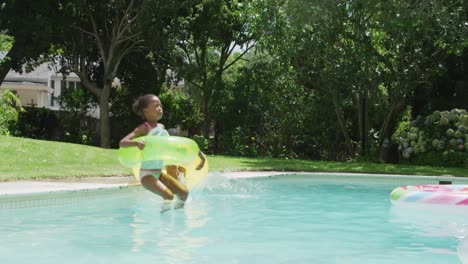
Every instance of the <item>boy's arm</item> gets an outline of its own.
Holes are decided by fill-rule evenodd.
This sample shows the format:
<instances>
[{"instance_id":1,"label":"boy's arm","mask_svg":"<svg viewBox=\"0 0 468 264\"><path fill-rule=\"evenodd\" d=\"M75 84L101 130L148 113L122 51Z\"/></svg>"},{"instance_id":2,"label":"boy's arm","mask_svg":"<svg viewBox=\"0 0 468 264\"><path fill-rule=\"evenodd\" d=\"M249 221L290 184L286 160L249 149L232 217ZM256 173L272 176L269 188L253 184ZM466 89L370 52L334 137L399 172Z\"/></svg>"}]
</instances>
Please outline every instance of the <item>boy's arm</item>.
<instances>
[{"instance_id":1,"label":"boy's arm","mask_svg":"<svg viewBox=\"0 0 468 264\"><path fill-rule=\"evenodd\" d=\"M201 160L200 164L196 167L196 170L198 170L202 169L206 161L206 158L204 154L200 151L199 150L198 156L199 156Z\"/></svg>"},{"instance_id":2,"label":"boy's arm","mask_svg":"<svg viewBox=\"0 0 468 264\"><path fill-rule=\"evenodd\" d=\"M140 149L143 149L145 146L145 141L143 140L134 141L133 139L140 136L144 134L142 130L142 129L146 128L144 126L140 126L136 128L133 131L128 134L123 138L121 140L119 143L119 147L129 147L136 146Z\"/></svg>"}]
</instances>

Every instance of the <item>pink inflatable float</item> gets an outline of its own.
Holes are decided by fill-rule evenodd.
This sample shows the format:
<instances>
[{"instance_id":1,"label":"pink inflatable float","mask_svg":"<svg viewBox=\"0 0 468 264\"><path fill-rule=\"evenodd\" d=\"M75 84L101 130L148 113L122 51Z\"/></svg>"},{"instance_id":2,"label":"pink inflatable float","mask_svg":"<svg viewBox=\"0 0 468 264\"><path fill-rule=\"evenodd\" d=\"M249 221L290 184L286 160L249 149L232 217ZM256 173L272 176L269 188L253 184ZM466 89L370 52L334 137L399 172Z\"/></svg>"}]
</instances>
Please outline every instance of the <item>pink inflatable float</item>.
<instances>
[{"instance_id":1,"label":"pink inflatable float","mask_svg":"<svg viewBox=\"0 0 468 264\"><path fill-rule=\"evenodd\" d=\"M392 203L409 203L432 204L438 204L462 206L468 206L468 185L417 185L413 186L404 186L398 187L391 192L390 197Z\"/></svg>"}]
</instances>

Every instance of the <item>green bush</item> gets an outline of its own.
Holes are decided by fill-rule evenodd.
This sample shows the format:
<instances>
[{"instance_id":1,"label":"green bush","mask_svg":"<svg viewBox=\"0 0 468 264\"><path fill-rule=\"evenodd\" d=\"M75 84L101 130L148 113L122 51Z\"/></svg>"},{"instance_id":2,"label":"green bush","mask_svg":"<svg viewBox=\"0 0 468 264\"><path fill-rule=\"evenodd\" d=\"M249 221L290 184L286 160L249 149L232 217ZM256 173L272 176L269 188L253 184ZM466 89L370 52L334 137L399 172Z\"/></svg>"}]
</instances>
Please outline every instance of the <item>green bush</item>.
<instances>
[{"instance_id":1,"label":"green bush","mask_svg":"<svg viewBox=\"0 0 468 264\"><path fill-rule=\"evenodd\" d=\"M198 145L200 149L202 152L207 153L207 151L209 147L209 140L202 136L194 135L196 136L191 137Z\"/></svg>"},{"instance_id":2,"label":"green bush","mask_svg":"<svg viewBox=\"0 0 468 264\"><path fill-rule=\"evenodd\" d=\"M18 121L16 124L10 126L10 130L11 134L18 137L22 137L45 140L49 140L66 142L90 145L98 145L98 139L97 128L98 120L89 116L75 115L75 113L62 111L55 111L50 109L28 107L19 114Z\"/></svg>"},{"instance_id":3,"label":"green bush","mask_svg":"<svg viewBox=\"0 0 468 264\"><path fill-rule=\"evenodd\" d=\"M21 105L21 103L17 96L12 92L6 89L1 91L0 92L0 135L9 135L11 131L11 127L15 125L18 120L19 113L23 112L24 110Z\"/></svg>"},{"instance_id":4,"label":"green bush","mask_svg":"<svg viewBox=\"0 0 468 264\"><path fill-rule=\"evenodd\" d=\"M18 123L14 126L12 126L11 130L12 134L16 136L30 138L46 140L51 140L56 132L60 122L57 116L56 112L49 109L43 108L36 108L28 107L18 116Z\"/></svg>"},{"instance_id":5,"label":"green bush","mask_svg":"<svg viewBox=\"0 0 468 264\"><path fill-rule=\"evenodd\" d=\"M227 155L248 157L257 157L260 155L259 150L259 140L257 136L256 136L246 129L242 129L239 127L235 129L223 134L219 138L219 143L218 145L223 147L218 152Z\"/></svg>"},{"instance_id":6,"label":"green bush","mask_svg":"<svg viewBox=\"0 0 468 264\"><path fill-rule=\"evenodd\" d=\"M403 122L395 134L394 139L399 145L399 150L404 162L415 164L428 165L447 166L468 167L468 114L466 110L462 109L454 109L450 111L436 111L432 114L424 118L419 115L415 120Z\"/></svg>"}]
</instances>

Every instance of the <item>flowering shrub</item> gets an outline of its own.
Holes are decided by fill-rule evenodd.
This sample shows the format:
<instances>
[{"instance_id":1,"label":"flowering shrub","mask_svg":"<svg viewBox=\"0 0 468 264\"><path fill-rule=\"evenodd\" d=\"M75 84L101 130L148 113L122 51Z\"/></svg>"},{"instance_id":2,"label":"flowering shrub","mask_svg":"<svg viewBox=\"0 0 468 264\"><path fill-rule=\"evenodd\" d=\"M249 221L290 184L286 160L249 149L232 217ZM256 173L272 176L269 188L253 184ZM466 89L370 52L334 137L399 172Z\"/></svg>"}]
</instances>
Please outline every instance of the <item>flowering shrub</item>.
<instances>
[{"instance_id":1,"label":"flowering shrub","mask_svg":"<svg viewBox=\"0 0 468 264\"><path fill-rule=\"evenodd\" d=\"M436 111L432 114L424 118L420 116L403 126L395 134L393 138L399 145L399 150L403 158L418 164L458 166L468 167L468 114L466 110L462 109L454 109L450 111Z\"/></svg>"}]
</instances>

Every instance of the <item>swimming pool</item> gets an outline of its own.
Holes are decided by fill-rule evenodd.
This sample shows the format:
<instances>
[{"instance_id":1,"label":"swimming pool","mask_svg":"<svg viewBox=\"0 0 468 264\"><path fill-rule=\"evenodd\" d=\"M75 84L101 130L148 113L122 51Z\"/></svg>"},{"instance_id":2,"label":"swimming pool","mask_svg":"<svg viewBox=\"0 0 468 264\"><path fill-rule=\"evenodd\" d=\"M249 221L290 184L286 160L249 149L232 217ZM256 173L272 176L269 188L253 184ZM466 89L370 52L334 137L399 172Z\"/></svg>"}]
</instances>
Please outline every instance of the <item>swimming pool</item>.
<instances>
[{"instance_id":1,"label":"swimming pool","mask_svg":"<svg viewBox=\"0 0 468 264\"><path fill-rule=\"evenodd\" d=\"M433 211L393 207L389 200L390 190L402 184L375 180L329 180L314 180L308 175L279 176L263 178L230 180L220 175L211 175L205 187L192 192L192 200L181 210L172 210L161 214L162 202L159 198L138 187L130 187L119 190L62 194L58 195L36 196L32 201L29 197L30 206L23 204L27 199L22 197L16 206L0 207L0 263L241 263L459 263L463 263L468 246L465 238L468 234L468 216L463 214L438 213Z\"/></svg>"}]
</instances>

